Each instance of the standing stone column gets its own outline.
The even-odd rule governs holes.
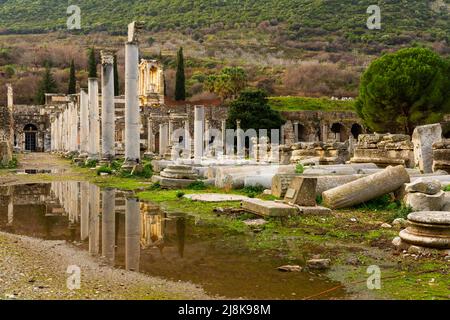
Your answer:
[[[155,152],[154,138],[153,129],[153,123],[152,119],[149,118],[147,123],[148,131],[148,138],[147,136],[148,142],[148,147],[147,152],[150,156],[151,155]]]
[[[243,130],[241,128],[241,120],[236,120],[237,132],[237,155],[239,159],[242,159],[244,157],[245,153],[244,149],[245,147],[245,139]]]
[[[299,142],[299,124],[298,122],[294,122],[294,142]]]
[[[139,51],[137,38],[135,34],[135,23],[129,25],[128,41],[125,46],[125,162],[123,166],[124,169],[131,170],[134,166],[140,162],[140,121],[139,98],[138,93]]]
[[[11,192],[9,198],[8,204],[7,221],[7,225],[10,226],[13,224],[14,220],[14,213],[13,192]],[[12,189],[15,187],[10,187],[8,188]]]
[[[90,160],[99,160],[100,144],[100,135],[99,112],[98,89],[98,78],[89,78],[88,81],[89,107],[89,150],[88,155]]]
[[[114,264],[115,256],[115,193],[114,189],[105,189],[102,193],[102,254],[107,260],[109,264]]]
[[[79,118],[77,104],[74,102],[72,102],[72,113],[71,120],[72,118],[71,131],[71,137],[72,151],[75,153],[79,152],[78,139],[78,134]]]
[[[101,53],[102,63],[102,161],[109,163],[115,156],[115,117],[114,94],[114,59],[113,55],[102,51]]]
[[[89,97],[87,93],[81,88],[80,95],[80,157],[85,157],[86,159],[88,155],[89,137]]]
[[[167,124],[162,124],[162,122],[159,126],[160,137],[159,138],[159,153],[162,157],[165,153],[168,145],[168,129]]]
[[[226,120],[222,120],[221,123],[221,137],[222,141],[223,155],[226,155]]]
[[[140,206],[139,202],[137,198],[126,198],[126,207],[125,230],[125,260],[126,270],[139,271],[140,257],[140,230],[141,226],[140,217]]]
[[[168,124],[168,143],[169,147],[173,146],[173,133],[174,129],[173,120],[171,119],[169,119]]]
[[[189,159],[191,159],[191,143],[190,126],[189,119],[186,119],[184,123],[184,158]]]
[[[194,159],[196,163],[197,163],[201,162],[203,154],[204,134],[204,121],[205,115],[204,106],[195,106],[194,125]]]

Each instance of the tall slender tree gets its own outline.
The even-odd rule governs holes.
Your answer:
[[[185,77],[184,62],[183,49],[181,46],[180,48],[177,55],[177,68],[176,77],[175,96],[175,100],[177,101],[181,101],[186,99],[186,90]]]
[[[117,56],[114,54],[114,90],[114,94],[115,96],[119,96],[120,94],[119,77],[118,70],[117,60]]]
[[[70,66],[70,70],[68,88],[68,94],[75,94],[76,92],[76,74],[74,60],[72,59]]]
[[[88,63],[89,78],[97,78],[97,64],[95,50],[96,49],[92,48],[89,50]]]
[[[57,88],[57,85],[55,80],[53,77],[50,67],[46,64],[45,70],[40,83],[39,84],[38,90],[36,94],[36,102],[41,105],[45,104],[45,94],[48,93],[55,93]]]

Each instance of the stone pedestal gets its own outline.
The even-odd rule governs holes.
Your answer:
[[[290,185],[285,194],[284,202],[301,206],[316,206],[316,194],[317,178],[298,177],[294,177]]]
[[[408,227],[400,232],[400,237],[402,241],[412,245],[429,248],[444,249],[450,249],[450,212],[442,212],[424,211],[422,212],[415,212],[408,215]]]
[[[432,124],[430,125],[420,126],[416,127],[413,133],[412,137],[412,141],[414,145],[414,151],[415,165],[419,167],[420,171],[424,173],[431,173],[433,165],[433,149],[432,147],[434,143],[441,141],[442,137],[442,129],[440,124]]]

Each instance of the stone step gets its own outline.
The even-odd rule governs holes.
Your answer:
[[[249,212],[259,215],[264,216],[278,217],[283,216],[292,216],[298,214],[298,208],[282,203],[273,201],[266,201],[259,199],[248,199],[243,201],[242,202],[242,209]]]

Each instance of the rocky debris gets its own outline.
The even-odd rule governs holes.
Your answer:
[[[349,145],[348,141],[345,142],[301,142],[297,143],[292,146],[292,152],[290,160],[291,163],[295,163],[304,162],[306,160],[314,159],[318,158],[318,163],[322,165],[339,164],[343,164],[350,159],[349,150]]]
[[[343,185],[339,187],[326,191],[322,194],[324,205],[332,209],[337,209],[349,207],[365,202],[395,191],[401,187],[405,183],[410,182],[410,177],[404,166],[398,166],[394,167],[388,167],[382,171]]]
[[[332,211],[331,209],[320,206],[295,206],[297,207],[299,211],[299,215],[304,216],[330,216],[332,215]]]
[[[399,228],[403,228],[407,226],[407,220],[406,220],[402,218],[398,218],[394,220],[392,224],[395,227]]]
[[[247,196],[239,195],[228,194],[208,193],[204,193],[200,194],[189,194],[182,196],[185,198],[189,199],[193,201],[206,202],[236,202],[244,200],[249,198]]]
[[[298,214],[298,210],[293,206],[288,205],[280,202],[270,201],[266,201],[259,199],[250,199],[243,200],[241,206],[243,210],[257,215],[264,216],[270,216],[274,217],[283,216],[293,216]]]
[[[284,202],[290,204],[302,206],[316,206],[316,194],[317,178],[298,177],[294,177],[285,195]]]
[[[253,227],[257,227],[262,226],[268,223],[266,220],[262,219],[248,219],[250,220],[246,220],[242,222],[248,226]]]
[[[302,268],[298,265],[284,265],[286,266],[281,266],[276,269],[283,272],[301,272],[302,270]]]
[[[358,138],[358,142],[355,146],[354,155],[349,162],[354,163],[374,163],[383,167],[391,165],[403,165],[409,168],[414,168],[414,154],[413,150],[414,148],[410,136],[398,134],[376,134],[361,134]]]
[[[423,193],[407,193],[404,199],[405,206],[412,208],[413,211],[441,211],[445,204],[445,194],[443,191],[439,191],[437,194],[431,195]]]
[[[440,181],[432,179],[432,180],[421,178],[419,178],[413,182],[405,185],[405,192],[410,193],[416,193],[416,192],[425,194],[430,195],[434,195],[438,193],[442,190],[442,185]]]
[[[393,227],[391,225],[387,223],[383,223],[380,227],[384,229],[390,229]]]
[[[310,269],[321,270],[325,270],[330,268],[331,264],[331,260],[329,259],[312,259],[307,261],[307,267]]]

